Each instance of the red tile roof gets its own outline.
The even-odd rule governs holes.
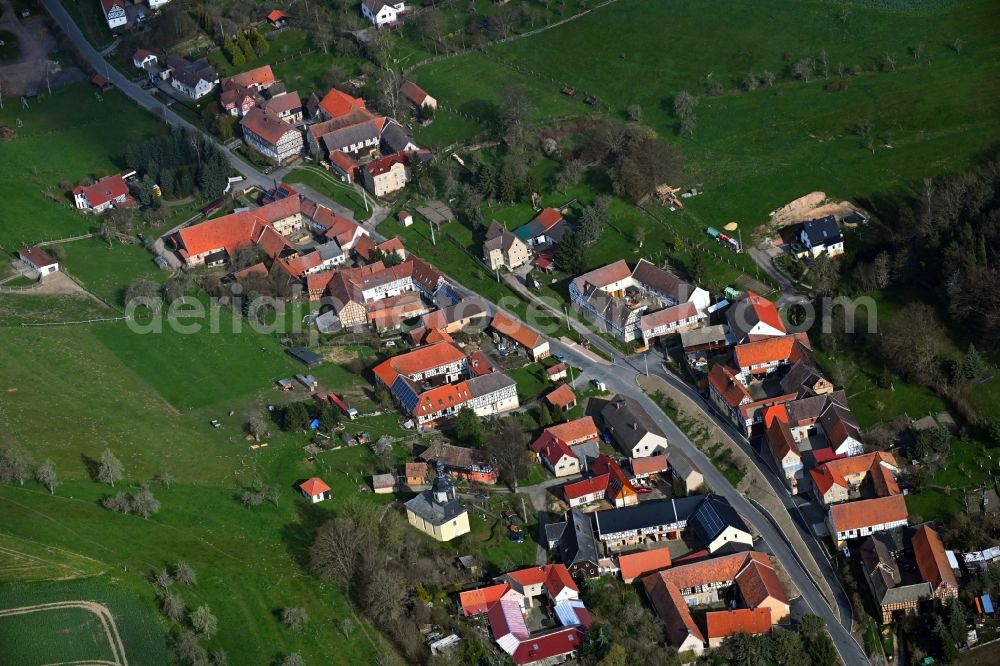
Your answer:
[[[828,491],[834,486],[839,486],[847,490],[847,483],[842,477],[833,475],[825,465],[821,465],[810,470],[810,474],[814,485],[821,496],[825,496]]]
[[[397,376],[401,374],[409,376],[443,366],[462,361],[465,357],[464,353],[454,344],[446,343],[436,343],[394,356],[375,367],[374,373],[387,387],[391,387]]]
[[[608,489],[608,495],[610,500],[614,501],[631,496],[636,496],[637,493],[630,480],[615,460],[606,455],[601,455],[594,462],[591,467],[591,471],[596,474],[609,474]]]
[[[628,554],[624,554],[619,557],[619,566],[621,577],[626,583],[630,583],[637,578],[669,567],[671,563],[669,548],[662,547]]]
[[[807,350],[812,349],[806,333],[795,333],[794,334],[778,337],[771,337],[760,340],[737,345],[734,354],[737,365],[741,368],[747,368],[772,362],[793,362],[801,359],[805,355],[803,349]]]
[[[777,461],[781,461],[792,452],[797,457],[801,457],[798,446],[793,437],[787,422],[777,418],[773,418],[770,425],[767,429],[767,440],[771,448],[772,453]],[[765,420],[767,417],[767,412],[774,409],[784,406],[769,407],[765,412]]]
[[[876,493],[880,496],[897,495],[901,492],[891,470],[886,465],[894,469],[899,466],[891,452],[873,452],[856,456],[838,458],[819,465],[810,472],[817,487],[824,495],[833,484],[846,488],[850,484],[845,480],[847,476],[861,475],[870,476]]]
[[[417,106],[422,106],[425,99],[430,95],[425,91],[412,81],[407,79],[402,84],[399,91],[413,104]]]
[[[625,260],[618,260],[618,261],[596,269],[578,277],[573,280],[581,293],[586,292],[586,285],[592,285],[598,288],[602,288],[614,283],[631,278],[632,272]]]
[[[544,208],[534,220],[540,223],[544,231],[547,231],[563,219],[562,215],[557,209],[551,208]]]
[[[544,430],[568,443],[571,446],[587,440],[599,437],[599,431],[592,416],[586,416],[560,424],[553,425]]]
[[[569,408],[576,403],[577,398],[575,394],[568,384],[564,384],[545,395],[545,401],[554,406],[558,406],[565,410]]]
[[[271,98],[264,103],[264,108],[268,113],[279,114],[289,112],[303,107],[298,92],[288,92]]]
[[[400,164],[406,167],[409,163],[409,157],[407,153],[399,152],[369,162],[365,167],[370,175],[375,176],[381,175],[389,172],[395,165]]]
[[[510,585],[506,583],[501,583],[471,590],[460,592],[459,597],[459,603],[465,616],[470,616],[485,612],[494,604],[498,602],[504,595],[511,591]]]
[[[279,9],[275,9],[268,13],[267,20],[273,23],[283,19],[287,19],[291,17],[283,11]]]
[[[34,246],[21,248],[18,253],[22,259],[29,262],[36,267],[42,268],[54,265],[59,262],[42,249]]]
[[[676,584],[661,577],[662,571],[642,577],[642,583],[647,595],[657,614],[665,624],[670,643],[675,646],[679,646],[690,636],[695,638],[703,644],[705,640]]]
[[[576,627],[567,627],[556,631],[523,639],[518,645],[512,657],[515,663],[519,666],[526,664],[533,664],[544,660],[579,651],[583,648],[584,634]]]
[[[291,124],[257,107],[252,107],[241,120],[239,125],[253,133],[272,146],[277,145],[285,135],[300,131]]]
[[[536,332],[511,318],[502,312],[498,312],[494,315],[491,326],[494,330],[529,350],[533,350],[541,342],[541,336]]]
[[[353,97],[345,93],[335,89],[331,89],[323,98],[319,104],[320,108],[325,112],[333,119],[350,114],[353,110],[361,110],[365,109],[365,103],[363,99]]]
[[[785,331],[784,323],[782,322],[780,314],[775,304],[769,300],[752,291],[746,292],[746,301],[752,309],[755,314],[758,321],[781,331]]]
[[[938,533],[926,524],[918,527],[911,540],[917,565],[923,579],[931,584],[935,591],[942,585],[949,586],[957,592],[958,582],[949,564],[943,543]]]
[[[586,496],[606,492],[610,474],[600,474],[599,475],[580,481],[569,483],[563,486],[563,491],[567,501],[571,501]]]
[[[664,472],[668,470],[668,459],[666,455],[657,455],[653,456],[637,458],[631,458],[631,466],[633,475],[646,475]]]
[[[264,65],[229,77],[222,80],[222,86],[224,90],[230,87],[246,87],[259,86],[266,87],[272,85],[276,80],[270,65]]]
[[[299,488],[306,494],[310,496],[315,496],[330,491],[330,487],[321,479],[318,477],[312,477],[299,485]]]
[[[653,575],[672,583],[682,590],[691,588],[710,583],[729,581],[735,581],[737,575],[748,563],[758,562],[770,565],[770,559],[766,554],[752,551],[731,554],[674,567],[665,571],[661,571]]]
[[[885,497],[862,500],[835,505],[830,508],[831,521],[836,531],[841,532],[884,524],[907,520],[908,514],[905,499],[902,495],[893,495]]]
[[[565,457],[574,457],[571,449],[564,441],[552,435],[548,432],[543,432],[531,445],[532,450],[541,458],[546,460],[550,466],[554,467]]]
[[[128,187],[123,175],[126,171],[101,178],[89,186],[78,186],[73,190],[74,194],[83,193],[92,206],[96,208],[108,202],[128,194]]]
[[[546,566],[546,573],[545,584],[547,592],[552,598],[556,597],[565,589],[569,589],[574,592],[579,593],[579,589],[565,565],[561,564],[551,564]]]
[[[565,363],[560,362],[555,365],[550,367],[546,369],[546,374],[550,376],[556,375],[567,371],[567,367]]]
[[[772,628],[771,608],[761,607],[754,609],[743,609],[716,611],[711,611],[706,614],[706,632],[709,639],[723,638],[740,633],[754,635],[770,633]]]
[[[748,563],[737,575],[735,580],[744,601],[750,608],[756,608],[769,598],[787,605],[789,600],[785,591],[769,561],[765,562],[754,560]]]
[[[733,370],[720,362],[713,366],[708,375],[709,384],[722,398],[728,405],[734,408],[751,399],[750,393],[737,377]]]
[[[353,178],[354,176],[354,172],[359,166],[358,162],[346,154],[341,151],[337,150],[330,153],[330,162]]]
[[[133,61],[141,62],[150,56],[156,57],[155,53],[149,50],[143,49],[139,49],[134,52],[133,57]]]
[[[483,351],[478,350],[469,356],[469,372],[473,376],[479,376],[492,373],[495,369],[494,365]]]

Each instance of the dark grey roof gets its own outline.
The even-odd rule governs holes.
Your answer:
[[[701,503],[704,496],[697,495],[688,497],[642,502],[635,506],[596,512],[595,519],[598,533],[602,538],[606,535],[634,530],[639,530],[687,521]]]
[[[805,222],[802,229],[812,245],[824,245],[830,243],[836,243],[842,241],[843,237],[838,225],[836,219],[832,214],[824,217]]]
[[[413,143],[412,137],[408,135],[404,128],[397,123],[393,122],[389,122],[384,128],[380,136],[380,140],[383,153],[395,153],[405,150],[409,144]]]
[[[493,220],[486,234],[485,238],[484,247],[487,252],[498,248],[505,252],[509,251],[514,242],[518,240],[517,236],[504,227],[498,221]]]
[[[168,59],[167,64],[174,69],[172,76],[180,81],[189,87],[194,88],[201,79],[211,83],[219,81],[219,76],[216,71],[205,58],[201,58],[193,60],[184,57],[172,56]]]
[[[456,518],[467,511],[456,498],[443,504],[434,501],[432,490],[426,490],[405,503],[406,508],[433,525],[438,526]]]
[[[591,562],[597,565],[599,557],[597,544],[593,530],[593,524],[590,516],[574,508],[567,516],[567,522],[558,546],[562,563],[567,567],[580,562]]]
[[[800,396],[804,393],[803,389],[808,388],[822,375],[812,364],[805,360],[798,360],[791,367],[785,375],[780,379],[780,385],[784,393],[795,393]]]
[[[373,15],[377,15],[378,12],[385,6],[391,4],[385,0],[363,0],[363,4],[370,10]]]
[[[810,419],[818,419],[825,409],[831,402],[843,405],[847,404],[846,393],[842,390],[838,390],[831,393],[803,398],[787,403],[786,408],[789,418],[792,423]]]
[[[477,397],[495,392],[507,387],[516,385],[516,381],[502,372],[498,371],[466,380],[466,384],[473,397]]]
[[[639,313],[628,306],[623,299],[612,296],[601,289],[593,287],[586,299],[589,305],[607,321],[611,322],[624,329],[631,317],[638,318]]]
[[[725,498],[714,494],[705,496],[703,500],[692,515],[689,521],[689,526],[694,528],[700,540],[707,545],[720,535],[727,527],[732,527],[749,534],[749,530],[741,517]]]
[[[673,274],[658,267],[642,258],[636,266],[632,273],[633,279],[651,289],[665,295],[679,303],[687,302],[696,289],[694,285],[685,282]]]
[[[911,548],[911,538],[913,529],[908,526],[900,526],[895,528],[878,532],[871,536],[882,543],[883,543],[890,553],[897,554],[902,552]]]
[[[927,582],[902,585],[902,579],[897,562],[883,541],[868,537],[862,544],[859,550],[862,567],[871,587],[877,602],[881,605],[912,603],[926,598],[930,598],[933,592],[931,585]]]
[[[562,537],[567,525],[567,521],[562,521],[560,522],[549,523],[544,526],[544,528],[547,544],[550,549],[554,549],[558,547],[558,543]]]
[[[622,446],[628,449],[626,453],[631,454],[631,448],[643,438],[647,432],[666,438],[663,432],[648,413],[633,399],[619,394],[601,410],[601,419],[616,441]]]
[[[335,130],[322,136],[322,140],[328,151],[341,150],[355,144],[362,143],[379,137],[379,131],[376,123],[373,119],[365,122],[359,123]]]

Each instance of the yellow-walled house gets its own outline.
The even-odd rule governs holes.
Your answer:
[[[439,461],[437,465],[437,476],[431,489],[422,492],[405,504],[408,521],[411,525],[439,541],[449,541],[469,532],[470,528],[468,513],[457,498],[450,479],[445,475],[443,464]]]

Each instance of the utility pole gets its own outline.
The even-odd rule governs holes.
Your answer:
[[[645,369],[645,374],[647,378],[649,376],[648,363],[648,350],[644,353]]]
[[[436,246],[436,241],[434,225],[432,221],[428,220],[429,225],[431,234],[432,245]]]
[[[523,496],[521,497],[522,515],[522,520],[526,523],[527,521],[525,505]]]

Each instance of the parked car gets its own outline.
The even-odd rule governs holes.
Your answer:
[[[591,379],[592,383],[598,390],[603,392],[607,392],[607,388],[605,383],[598,379]]]
[[[637,487],[636,490],[637,494],[643,495],[652,493],[654,491],[650,488],[646,487]]]

